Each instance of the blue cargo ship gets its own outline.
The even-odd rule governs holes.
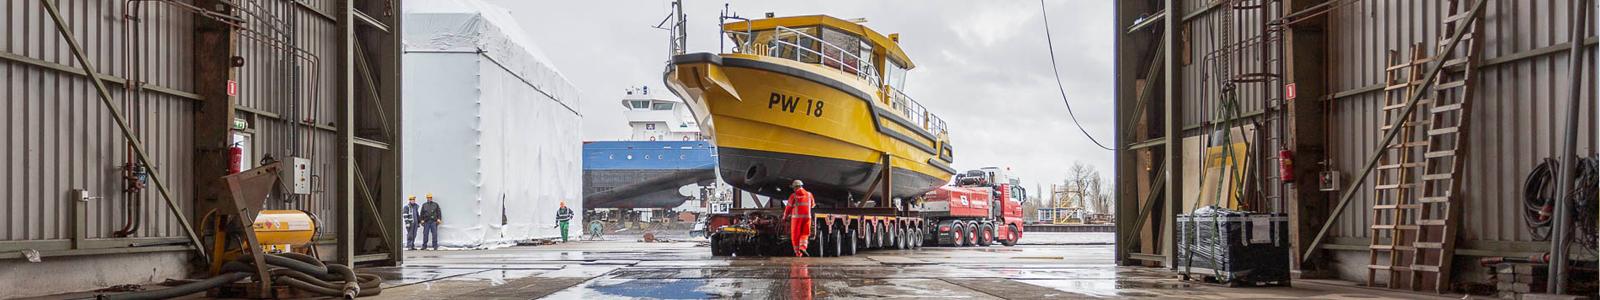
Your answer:
[[[680,188],[689,184],[710,185],[715,182],[716,153],[714,147],[700,131],[681,101],[651,97],[646,90],[629,91],[622,103],[633,130],[631,141],[593,141],[584,143],[583,177],[584,209],[605,208],[620,208],[627,209],[642,208],[669,209],[677,207],[694,197],[680,193]]]

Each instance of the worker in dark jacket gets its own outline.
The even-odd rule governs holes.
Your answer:
[[[432,194],[430,193],[426,196],[427,202],[421,206],[418,220],[422,224],[423,230],[423,249],[428,249],[431,241],[433,250],[437,250],[439,246],[438,237],[438,227],[442,222],[442,212],[439,205],[435,200]]]
[[[420,224],[417,219],[419,215],[420,205],[417,203],[416,196],[408,196],[408,203],[402,207],[402,212],[404,225],[406,229],[406,250],[415,250],[414,242],[416,238],[418,228]]]
[[[790,241],[796,257],[806,256],[812,225],[812,209],[814,205],[814,196],[803,188],[803,182],[799,180],[794,180],[791,185],[794,191],[789,198],[789,202],[785,210],[785,215],[790,221]]]
[[[562,242],[567,242],[568,238],[568,229],[570,220],[573,218],[573,211],[567,207],[564,201],[561,201],[556,216],[558,222],[557,227],[559,228]]]

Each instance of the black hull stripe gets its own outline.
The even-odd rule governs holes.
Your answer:
[[[839,81],[828,77],[788,66],[755,60],[736,58],[727,58],[709,53],[693,53],[673,56],[673,64],[707,62],[712,64],[761,70],[788,75],[821,84],[837,90],[843,91],[866,103],[873,113],[871,120],[876,131],[911,145],[920,150],[932,155],[939,155],[938,151],[931,146],[916,140],[910,137],[882,126],[878,118],[883,117],[907,128],[912,132],[931,141],[939,140],[934,136],[908,120],[876,105],[872,101],[871,94]]]

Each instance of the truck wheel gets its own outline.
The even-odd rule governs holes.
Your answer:
[[[1020,238],[1020,232],[1016,225],[1007,225],[1008,229],[1007,239],[1000,241],[1005,246],[1014,246]]]
[[[809,238],[806,256],[809,257],[821,257],[821,249],[823,246],[825,240],[819,226],[813,226],[812,234]]]
[[[838,228],[830,232],[829,237],[829,243],[828,250],[826,254],[831,257],[843,256],[843,245],[845,237],[842,228]]]
[[[857,245],[856,232],[854,228],[847,228],[844,235],[843,240],[843,255],[848,256],[854,256],[857,252]]]
[[[958,247],[965,246],[966,241],[965,240],[965,223],[956,222],[958,223],[953,224],[951,229],[952,243],[953,246]]]
[[[991,244],[995,244],[995,232],[994,227],[989,227],[989,225],[978,225],[978,246],[989,247]]]
[[[891,244],[892,233],[888,231],[886,227],[879,223],[877,226],[877,231],[880,233],[876,242],[878,248],[887,248],[891,247],[890,242]]]
[[[975,223],[969,223],[967,229],[967,246],[977,246],[978,234],[978,225]]]
[[[728,241],[719,235],[713,235],[711,238],[710,247],[712,251],[712,256],[728,256],[732,254],[728,245]]]

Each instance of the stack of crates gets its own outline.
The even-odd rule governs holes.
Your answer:
[[[1544,293],[1548,283],[1546,279],[1548,272],[1548,266],[1523,263],[1501,263],[1495,267],[1494,276],[1499,297],[1503,299],[1519,299],[1519,295]]]
[[[1177,216],[1177,230],[1179,238],[1176,267],[1181,277],[1187,280],[1196,280],[1233,286],[1288,286],[1290,279],[1289,263],[1290,259],[1287,216],[1280,213],[1258,213],[1213,207],[1203,207],[1190,213]]]

